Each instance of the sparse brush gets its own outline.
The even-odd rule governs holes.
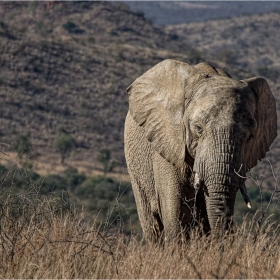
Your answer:
[[[0,190],[0,278],[7,278],[108,278],[143,278],[276,278],[280,278],[280,243],[279,224],[273,223],[270,215],[265,219],[267,208],[261,207],[260,212],[255,214],[254,218],[245,217],[241,225],[236,225],[233,233],[219,237],[203,234],[199,227],[194,227],[190,233],[189,239],[181,239],[161,245],[148,242],[132,234],[128,236],[123,233],[123,223],[118,223],[119,227],[115,228],[114,224],[108,222],[115,219],[113,210],[109,212],[107,222],[102,225],[95,220],[89,220],[82,211],[78,211],[69,201],[67,193],[63,192],[59,195],[52,192],[41,192],[41,182],[32,184],[27,180],[30,187],[26,193],[16,193],[16,188],[10,186],[13,190],[9,191],[8,177],[4,177]],[[276,185],[272,197],[278,194],[278,177],[275,176]],[[118,199],[123,193],[119,193],[116,199],[116,208],[119,204]],[[261,191],[262,186],[261,181],[259,185]],[[14,182],[16,173],[12,177]]]
[[[189,240],[183,240],[162,246],[140,240],[135,236],[126,237],[119,229],[102,231],[94,222],[84,221],[83,215],[72,208],[64,207],[63,201],[47,196],[22,197],[17,200],[9,195],[1,204],[0,221],[0,255],[0,278],[7,278],[240,278],[279,278],[280,272],[279,227],[269,223],[269,218],[259,227],[255,220],[248,221],[244,220],[243,224],[237,227],[235,233],[219,240],[210,236],[202,235],[199,230],[193,231]]]

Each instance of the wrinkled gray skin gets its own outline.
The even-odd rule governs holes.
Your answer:
[[[206,231],[210,230],[216,234],[228,229],[234,213],[234,205],[236,194],[244,181],[236,172],[243,176],[264,157],[277,134],[277,122],[275,101],[266,80],[262,78],[255,78],[239,81],[232,79],[229,74],[206,63],[201,63],[193,67],[183,62],[172,60],[164,60],[139,77],[127,90],[129,94],[129,111],[126,118],[125,127],[125,153],[128,169],[131,179],[141,225],[146,238],[156,241],[162,238],[169,240],[178,236],[183,230],[186,234],[192,223],[194,194],[194,177],[196,177],[196,183],[195,187],[199,188],[196,201],[197,212],[195,217],[202,222]]]

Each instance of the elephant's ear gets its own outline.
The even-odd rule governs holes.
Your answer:
[[[258,77],[254,77],[254,78],[243,80],[254,92],[256,96],[257,102],[256,106],[255,117],[257,124],[257,129],[251,141],[250,148],[245,156],[247,159],[247,168],[253,168],[257,163],[257,161],[263,159],[270,146],[276,137],[277,135],[277,117],[275,100],[273,96],[269,86],[267,82],[264,78]]]
[[[187,87],[187,79],[198,71],[188,64],[178,61],[168,59],[158,64],[145,73],[134,81],[127,89],[129,96],[129,111],[136,123],[144,128],[146,138],[150,141],[155,150],[168,161],[178,167],[182,167],[188,154],[186,156],[185,134],[186,132],[183,123],[183,117],[185,105],[189,100],[185,95],[185,87]]]

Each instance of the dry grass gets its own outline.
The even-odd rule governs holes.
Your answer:
[[[90,162],[85,160],[72,158],[66,160],[67,163],[61,164],[61,160],[59,154],[49,153],[43,152],[45,153],[39,156],[33,155],[33,151],[28,157],[28,160],[23,160],[21,163],[16,152],[10,151],[9,150],[8,154],[1,154],[0,163],[4,165],[16,165],[22,167],[27,163],[31,165],[33,170],[40,175],[45,176],[51,174],[62,174],[67,168],[72,167],[76,167],[79,172],[84,174],[87,176],[95,176],[104,174],[101,164],[94,162]],[[114,172],[108,172],[108,177],[112,178],[118,181],[130,182],[130,178],[125,167],[119,166],[114,169]]]
[[[230,235],[219,240],[193,232],[191,240],[178,243],[171,243],[163,247],[141,241],[135,236],[128,237],[123,235],[120,229],[104,230],[101,226],[98,230],[94,222],[85,221],[82,214],[75,212],[66,199],[39,195],[35,189],[30,189],[30,193],[23,196],[8,196],[1,198],[0,221],[0,278],[7,278],[165,278],[280,278],[279,244],[280,238],[278,228],[270,223],[267,219],[259,229],[254,221],[245,222],[239,227],[234,235]]]
[[[263,219],[265,212],[264,208],[251,220],[244,220],[243,224],[237,227],[235,233],[218,238],[201,234],[198,229],[192,230],[190,239],[171,242],[163,246],[145,242],[136,235],[125,236],[122,231],[122,220],[117,228],[112,228],[107,223],[98,227],[96,223],[85,218],[84,213],[76,210],[70,203],[66,192],[59,196],[54,193],[48,193],[44,195],[40,192],[41,182],[29,182],[29,190],[23,194],[14,194],[14,178],[10,183],[3,179],[0,184],[0,278],[88,278],[210,278],[280,278],[280,242],[279,225]],[[278,176],[274,175],[275,181],[275,192],[278,192]],[[260,182],[260,191],[262,186]]]

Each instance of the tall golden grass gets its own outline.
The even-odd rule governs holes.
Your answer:
[[[32,183],[26,176],[26,182],[30,187],[24,194],[16,193],[13,184],[17,173],[13,173],[12,182],[7,182],[7,178],[2,179],[0,186],[0,278],[57,278],[61,279],[78,278],[181,278],[280,278],[280,228],[278,224],[270,222],[269,216],[265,221],[264,216],[267,210],[262,207],[261,212],[252,219],[245,219],[241,225],[236,226],[235,233],[224,235],[220,237],[202,234],[199,228],[192,229],[189,240],[181,239],[162,245],[156,244],[140,239],[138,235],[132,234],[128,236],[122,233],[122,222],[118,228],[111,228],[109,219],[112,212],[108,214],[108,220],[105,226],[99,226],[95,220],[89,220],[88,215],[71,205],[66,192],[59,195],[41,189],[41,182]],[[273,173],[276,182],[269,206],[274,195],[278,192],[278,178]],[[262,181],[256,184],[261,188]]]
[[[235,233],[219,239],[200,234],[198,230],[192,232],[190,239],[167,244],[162,246],[141,240],[135,235],[125,236],[120,229],[104,230],[95,223],[84,219],[83,213],[79,213],[68,204],[66,199],[59,199],[49,196],[43,196],[33,192],[28,195],[2,197],[0,213],[0,278],[7,278],[166,278],[280,278],[280,237],[278,227],[267,220],[259,227],[257,222],[253,220],[244,222],[237,228]]]

